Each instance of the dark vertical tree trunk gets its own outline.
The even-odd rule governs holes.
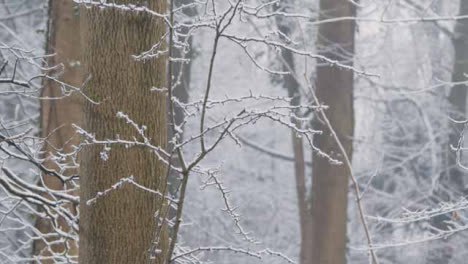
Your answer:
[[[180,37],[179,41],[183,42],[187,41],[188,46],[186,50],[180,49],[173,49],[175,59],[176,58],[184,58],[190,60],[187,62],[176,62],[172,64],[174,76],[173,83],[178,83],[173,90],[173,96],[176,97],[179,102],[187,103],[189,99],[190,84],[191,78],[191,67],[194,53],[192,49],[192,38]],[[169,193],[172,195],[176,195],[180,174],[171,170],[168,181],[169,183]],[[174,105],[174,118],[177,126],[181,125],[184,121],[185,117],[184,110],[177,105]],[[183,8],[181,14],[187,17],[193,17],[196,13],[196,8]],[[176,7],[190,4],[191,0],[177,0],[174,2]],[[180,167],[180,163],[179,158],[175,154],[171,163],[176,167]],[[168,140],[172,140],[174,133],[171,128],[171,124],[168,124]],[[188,34],[188,29],[182,28],[179,33],[182,37]],[[183,130],[178,134],[179,138],[179,142],[183,142]],[[174,216],[176,212],[172,212],[172,208],[170,208],[171,211],[169,215]],[[173,149],[173,145],[169,145],[169,149]],[[168,114],[168,120],[170,120],[169,113]]]
[[[188,28],[182,28],[179,33],[182,36],[178,38],[180,42],[188,41],[188,46],[185,50],[179,49],[173,49],[174,57],[179,58],[183,58],[191,60],[187,62],[181,62],[173,63],[173,70],[175,81],[180,81],[176,87],[173,92],[174,96],[178,98],[178,100],[184,103],[188,102],[190,88],[191,72],[191,61],[193,56],[192,43],[192,39],[184,36],[188,34]],[[175,120],[178,125],[183,122],[184,118],[184,114],[182,109],[179,107],[175,107]],[[191,17],[195,16],[196,12],[196,8],[183,8],[181,14],[187,17]],[[176,7],[188,5],[193,1],[190,0],[175,0]]]
[[[440,184],[445,187],[439,188],[435,194],[438,202],[442,199],[444,201],[449,201],[468,194],[466,186],[468,182],[466,179],[467,173],[457,165],[456,154],[452,149],[452,146],[456,148],[464,125],[449,121],[449,134],[446,157],[445,170],[441,175]],[[454,49],[454,63],[452,73],[452,82],[462,82],[468,80],[466,76],[468,72],[468,21],[457,19],[452,41]],[[450,112],[447,114],[456,120],[466,120],[467,88],[465,84],[459,84],[452,87],[448,98]],[[428,263],[448,263],[452,257],[453,247],[451,240],[443,240],[437,249],[432,251],[429,256]],[[447,215],[441,215],[432,218],[432,225],[437,228],[443,230],[447,230],[451,228],[447,222],[452,217]],[[459,14],[464,15],[468,13],[468,0],[460,0],[459,5]]]
[[[311,229],[311,218],[309,202],[306,196],[306,189],[304,152],[302,138],[297,136],[295,131],[291,130],[291,140],[294,158],[294,168],[298,206],[300,226],[301,243],[300,254],[300,263],[311,263],[310,249],[312,245],[310,227]],[[292,73],[288,75],[284,75],[282,79],[283,85],[287,90],[288,94],[288,97],[292,98],[290,105],[295,106],[300,104],[300,85],[296,79],[295,72],[294,56],[290,50],[282,50],[281,55],[282,56],[281,60],[283,71]],[[291,32],[290,25],[281,17],[276,17],[278,28],[284,35],[289,36]],[[301,124],[296,119],[292,118],[292,121],[299,129]],[[296,111],[296,116],[300,116],[300,112]]]
[[[464,20],[457,20],[453,40],[452,40],[454,48],[454,65],[452,75],[452,82],[458,82],[467,81],[468,79],[465,75],[468,73],[468,21]],[[453,87],[452,88],[449,95],[449,102],[456,114],[451,116],[458,120],[465,120],[466,114],[467,88],[465,84],[460,84]],[[457,166],[455,155],[449,148],[449,153],[448,164],[449,168],[450,182],[454,183],[459,186],[464,186],[462,176],[463,174]],[[453,128],[449,137],[449,145],[456,147],[460,137],[460,133],[463,128],[463,124],[452,124]],[[460,0],[459,14],[463,15],[468,13],[468,0]]]
[[[332,165],[326,158],[313,154],[312,183],[312,233],[311,264],[341,264],[345,263],[348,182],[349,172],[345,165]],[[334,65],[326,65],[318,64],[317,69],[316,94],[321,103],[330,106],[326,113],[351,161],[352,149],[352,139],[354,127],[353,100],[353,72]],[[352,65],[352,55],[354,51],[354,40],[355,22],[351,20],[319,24],[317,47],[321,55],[348,65]],[[349,0],[320,0],[320,20],[339,17],[355,17],[355,6]],[[315,129],[323,130],[324,134],[314,137],[314,143],[317,147],[343,161],[338,146],[327,127],[317,118],[315,122]]]
[[[130,139],[137,134],[135,130],[123,120],[116,118],[116,113],[120,111],[126,114],[138,124],[147,126],[145,132],[152,144],[165,148],[167,137],[165,98],[163,93],[149,91],[153,87],[165,87],[166,62],[163,57],[146,61],[135,61],[132,56],[149,49],[152,45],[159,41],[166,29],[163,20],[142,12],[131,12],[110,8],[82,7],[82,33],[84,56],[84,71],[91,76],[84,90],[89,97],[101,101],[99,105],[85,103],[83,121],[85,129],[95,134],[97,139],[122,138]],[[150,256],[149,251],[152,244],[152,235],[156,224],[153,215],[165,203],[161,198],[130,185],[126,185],[100,198],[92,206],[85,203],[99,192],[109,188],[122,178],[133,175],[136,182],[154,190],[162,190],[166,182],[167,171],[163,163],[159,161],[156,155],[147,149],[135,147],[127,148],[113,145],[106,162],[100,156],[103,147],[89,146],[82,152],[80,207],[80,263],[93,264],[145,263]],[[119,4],[145,4],[150,9],[160,13],[166,12],[166,3],[162,0],[138,1],[114,1]],[[151,263],[165,264],[167,252],[167,232],[163,232],[159,240],[159,253]]]
[[[57,65],[61,63],[65,67],[61,67],[55,72],[48,72],[48,74],[61,74],[59,77],[61,81],[80,88],[82,80],[82,69],[79,62],[81,54],[79,27],[79,18],[76,6],[72,1],[49,0],[49,13],[48,36],[46,47],[47,54],[55,54],[55,56],[49,58],[47,62],[49,66]],[[41,131],[41,137],[47,137],[48,141],[43,150],[46,154],[46,162],[43,164],[50,169],[57,169],[53,161],[47,160],[48,153],[56,154],[56,150],[61,148],[64,153],[72,151],[72,146],[77,144],[78,139],[75,135],[75,131],[71,124],[79,124],[81,120],[81,107],[82,101],[80,95],[74,94],[61,100],[41,100],[41,115],[40,119]],[[68,243],[69,255],[78,255],[77,245],[75,241],[69,241],[55,244],[52,248],[47,248],[43,241],[37,239],[33,246],[33,254],[36,256],[51,256],[50,250],[56,253],[65,251],[65,247],[64,243]],[[42,97],[62,97],[61,87],[56,82],[46,81],[42,93]],[[42,176],[44,184],[49,188],[56,190],[60,190],[64,187],[56,177],[46,174]],[[53,231],[50,219],[46,218],[37,218],[36,223],[36,227],[41,233],[46,234]],[[65,233],[69,228],[63,220],[59,220],[61,225],[60,227]],[[67,170],[62,174],[67,175],[76,174],[77,170]],[[52,260],[46,260],[42,263],[53,263]],[[75,208],[70,208],[72,213],[76,213]],[[57,71],[64,71],[60,73]]]

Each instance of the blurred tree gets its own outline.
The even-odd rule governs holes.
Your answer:
[[[303,141],[301,137],[299,137],[294,129],[291,129],[291,142],[293,150],[294,164],[294,170],[298,203],[300,234],[301,234],[300,263],[312,263],[310,258],[311,236],[310,228],[312,227],[311,222],[311,214],[309,201],[307,200],[306,193],[306,178]],[[282,75],[282,84],[287,89],[288,97],[292,98],[291,103],[290,101],[291,106],[299,106],[301,100],[300,85],[297,79],[296,68],[294,61],[294,54],[290,50],[282,49],[280,58],[283,72],[290,72],[290,74]],[[276,19],[278,30],[285,36],[290,36],[293,31],[293,27],[284,17],[278,16]],[[301,122],[296,118],[291,118],[291,121],[297,128],[301,128]],[[288,12],[287,7],[283,10],[275,7],[275,12]],[[300,110],[296,110],[294,113],[297,117],[301,116]]]
[[[187,103],[189,99],[192,60],[194,59],[193,41],[188,28],[182,27],[179,33],[179,43],[185,43],[186,47],[176,48],[172,48],[173,57],[182,59],[182,62],[171,62],[172,70],[171,74],[173,79],[173,95],[180,103]],[[190,7],[191,0],[178,0],[173,2],[176,7],[186,6],[174,21],[182,23],[186,19],[195,16],[197,12],[196,8]],[[185,118],[184,109],[178,105],[174,104],[174,118],[177,126],[181,126],[177,135],[179,139],[179,143],[183,141],[184,132],[183,129]],[[169,193],[172,195],[177,196],[177,190],[179,173],[175,172],[171,170],[168,181]],[[171,141],[175,134],[172,130],[172,125],[168,122],[168,131],[169,149],[173,149]],[[180,159],[174,154],[171,163],[176,167],[180,167]],[[172,217],[175,215],[171,207],[169,216]],[[169,110],[168,112],[168,120],[171,120]]]
[[[47,58],[47,66],[57,68],[48,74],[58,78],[65,83],[77,87],[81,87],[82,77],[82,69],[80,63],[81,50],[80,46],[79,19],[77,6],[72,1],[50,0],[49,4],[48,33],[46,43],[46,54],[56,54]],[[71,124],[79,124],[81,120],[81,109],[82,101],[80,95],[73,94],[60,100],[41,100],[41,116],[40,120],[41,130],[41,137],[48,138],[43,150],[46,156],[44,166],[51,170],[60,170],[52,158],[60,152],[65,153],[73,151],[73,147],[78,141],[75,131]],[[56,253],[65,251],[64,243],[68,243],[67,247],[70,255],[77,255],[77,246],[74,241],[64,241],[58,242],[57,236],[48,239],[52,244],[52,248],[46,247],[43,240],[35,240],[33,254],[37,256],[50,256],[50,249]],[[63,96],[62,84],[46,78],[41,96],[45,98],[58,98]],[[43,174],[41,183],[54,190],[61,190],[65,186],[55,175]],[[42,217],[38,216],[35,227],[43,234],[51,233],[53,228],[50,219],[46,216]],[[68,176],[78,173],[75,169],[68,169],[62,174]],[[68,225],[64,223],[64,219],[59,219],[62,229],[69,229]],[[71,213],[76,214],[76,208],[70,208]],[[44,263],[53,263],[53,260],[44,260]]]
[[[457,120],[466,120],[467,88],[465,83],[460,84],[460,82],[466,82],[467,79],[466,74],[468,71],[468,21],[463,19],[457,20],[452,40],[455,54],[454,55],[454,64],[452,74],[452,80],[455,84],[450,91],[449,98],[449,102],[455,113],[455,115],[450,115]],[[449,180],[453,185],[462,188],[457,191],[462,191],[465,187],[466,182],[463,179],[464,173],[457,165],[456,156],[450,148],[448,151],[448,162]],[[449,148],[452,146],[456,147],[460,138],[460,133],[462,132],[464,124],[453,124],[453,128],[450,132],[449,141]],[[468,0],[461,0],[459,4],[459,14],[464,15],[468,13]]]
[[[468,68],[468,20],[461,19],[456,21],[454,31],[451,37],[454,50],[454,59],[452,73],[452,78],[453,86],[450,91],[448,98],[449,104],[449,116],[458,121],[466,120],[467,96],[467,88],[466,84]],[[464,123],[455,123],[449,120],[450,124],[449,137],[446,152],[446,159],[445,169],[441,175],[440,186],[436,189],[435,198],[447,202],[459,199],[459,197],[467,195],[467,189],[466,171],[459,167],[457,163],[457,153],[451,148],[459,146],[459,141],[465,125]],[[428,263],[448,263],[452,257],[453,253],[453,247],[450,240],[442,240],[438,248],[429,255]],[[452,215],[443,214],[434,217],[431,221],[432,225],[438,229],[446,231],[453,227],[448,221],[452,220]],[[468,0],[460,0],[458,13],[462,16],[468,13]],[[460,155],[463,156],[461,150]],[[463,162],[463,158],[459,161]]]

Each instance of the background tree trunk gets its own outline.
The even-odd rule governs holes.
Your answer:
[[[312,245],[311,252],[312,256],[311,263],[318,264],[340,264],[345,263],[348,179],[349,171],[345,165],[333,165],[326,159],[314,153],[312,173],[313,178],[312,189]],[[353,102],[353,72],[333,65],[317,65],[316,94],[321,103],[330,107],[326,112],[330,122],[344,146],[350,159],[352,152],[352,139],[354,127]],[[355,23],[351,20],[320,24],[319,28],[317,44],[320,54],[344,64],[352,65],[352,55],[354,51],[354,35]],[[355,17],[355,7],[349,0],[320,0],[320,20],[338,17]],[[316,119],[315,128],[325,132],[314,138],[314,144],[322,150],[341,160],[339,148],[325,125]]]
[[[440,185],[435,194],[436,202],[449,202],[460,198],[459,197],[467,195],[467,187],[466,172],[457,165],[456,154],[451,147],[457,147],[464,124],[458,124],[449,120],[449,135],[446,153],[446,167],[444,171],[441,175]],[[455,29],[452,37],[452,41],[454,49],[454,61],[452,73],[452,82],[462,82],[468,79],[465,75],[468,73],[468,21],[462,19],[456,21]],[[465,84],[459,84],[452,87],[449,94],[448,100],[449,104],[448,108],[449,110],[448,115],[456,120],[466,120],[467,88]],[[452,257],[454,248],[452,240],[441,240],[439,247],[432,251],[428,258],[428,263],[448,263]],[[447,230],[452,227],[447,223],[452,217],[448,215],[440,215],[435,217],[431,220],[431,224],[435,227],[441,230]],[[459,15],[464,15],[468,13],[468,0],[460,0],[459,5]]]
[[[190,89],[192,60],[194,60],[193,41],[191,37],[181,37],[188,34],[188,29],[182,28],[179,33],[179,41],[183,42],[187,41],[188,46],[187,50],[182,50],[182,48],[173,48],[173,57],[178,58],[184,58],[190,60],[187,62],[172,62],[173,81],[177,83],[172,92],[174,97],[176,97],[179,102],[186,103],[188,102]],[[177,187],[180,180],[180,173],[171,170],[168,181],[169,183],[169,193],[174,196],[177,196]],[[185,118],[184,110],[176,104],[174,104],[174,117],[176,125],[179,126],[184,122]],[[194,17],[197,12],[195,8],[183,8],[181,12],[183,16],[190,17]],[[182,6],[190,4],[190,0],[176,0],[174,3],[176,8]],[[172,165],[176,167],[180,167],[180,161],[177,155],[173,155]],[[174,135],[171,124],[168,123],[168,140],[172,139]],[[183,141],[184,132],[182,127],[178,135],[179,137],[179,142]],[[170,207],[169,218],[171,218],[175,216],[174,208]],[[169,149],[173,149],[173,145],[168,145]],[[169,116],[168,112],[168,120],[170,120]]]
[[[303,142],[301,137],[298,137],[295,131],[291,129],[291,142],[293,150],[294,164],[294,171],[298,204],[300,231],[301,238],[300,259],[300,263],[311,263],[310,249],[312,245],[310,227],[311,229],[311,213],[309,203],[309,201],[306,196],[306,178],[305,166]],[[288,50],[281,50],[281,56],[282,70],[291,74],[282,76],[282,82],[288,93],[288,97],[293,98],[290,103],[291,106],[295,106],[299,105],[301,100],[300,85],[296,79],[294,56],[292,52]],[[285,35],[290,37],[291,31],[291,27],[283,17],[279,16],[276,19],[278,29]],[[291,122],[299,129],[301,125],[296,118],[291,118]],[[300,116],[302,114],[298,111],[294,111],[296,116]],[[275,9],[274,11],[279,11]]]
[[[132,56],[149,49],[161,38],[165,31],[164,21],[142,12],[124,12],[112,8],[82,7],[82,32],[84,52],[84,71],[92,77],[86,85],[85,93],[102,104],[96,105],[86,102],[84,108],[84,127],[99,139],[115,138],[117,134],[122,138],[130,139],[136,135],[135,129],[116,117],[117,111],[122,111],[138,124],[147,126],[146,134],[152,144],[165,148],[167,138],[166,127],[165,94],[158,92],[150,92],[151,87],[165,87],[165,61],[163,57],[146,61],[134,61]],[[110,187],[124,177],[134,176],[136,182],[154,190],[161,190],[166,183],[166,168],[157,158],[155,154],[145,149],[133,147],[112,146],[107,162],[99,157],[103,147],[91,146],[83,150],[82,157],[80,220],[80,263],[93,264],[144,263],[150,257],[148,252],[152,243],[152,234],[155,227],[154,212],[159,209],[164,201],[159,197],[131,186],[126,185],[101,198],[91,206],[86,205],[86,201],[94,197],[96,193]],[[137,1],[115,1],[120,4],[147,4],[147,8],[163,14],[166,10],[166,2],[161,0]],[[152,263],[165,263],[167,247],[167,235],[164,231],[158,246],[161,251]]]
[[[79,27],[79,18],[78,11],[73,1],[49,0],[49,15],[48,32],[46,50],[46,54],[57,54],[49,58],[47,62],[49,66],[64,64],[58,70],[48,74],[58,74],[61,81],[76,87],[80,87],[82,80],[82,69],[79,62],[81,54]],[[75,136],[75,130],[71,125],[72,123],[79,124],[81,120],[81,107],[82,103],[81,96],[73,93],[71,96],[58,100],[41,100],[41,115],[40,119],[41,131],[41,137],[47,137],[48,141],[43,150],[46,153],[53,153],[57,154],[57,149],[62,149],[63,154],[72,151],[72,146],[77,144],[79,138]],[[65,248],[63,243],[56,244],[51,249],[46,247],[44,242],[40,240],[36,240],[33,246],[33,254],[36,256],[50,256],[52,252],[48,251],[52,249],[55,252],[62,252]],[[42,97],[61,97],[62,93],[60,85],[52,81],[45,81],[42,93]],[[63,188],[62,184],[55,176],[47,175],[42,175],[44,184],[50,189],[59,190]],[[52,232],[51,220],[47,218],[37,218],[36,223],[36,227],[41,233],[46,234]],[[78,255],[77,245],[74,241],[68,241],[69,255]],[[58,169],[53,161],[47,160],[43,165],[50,169]],[[66,176],[77,173],[77,171],[70,169],[63,173]],[[65,222],[59,220],[64,231],[68,232],[68,227]],[[41,263],[53,263],[52,260],[46,260]],[[70,208],[71,213],[76,213],[75,208]]]
[[[452,75],[452,82],[459,82],[466,81],[468,78],[464,75],[468,73],[468,21],[464,20],[457,20],[454,35],[452,40],[454,48],[454,63]],[[455,113],[455,115],[450,115],[457,120],[463,120],[466,118],[467,88],[465,84],[452,86],[449,96],[449,102]],[[462,176],[465,174],[457,167],[455,154],[450,148],[448,151],[448,160],[450,182],[456,183],[452,186],[456,186],[460,187],[465,185]],[[460,133],[463,128],[463,124],[452,124],[453,129],[450,133],[449,140],[449,145],[456,147],[460,138]],[[459,13],[461,15],[468,13],[468,0],[460,0]]]

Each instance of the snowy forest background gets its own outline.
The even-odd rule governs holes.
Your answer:
[[[468,202],[465,198],[468,190],[467,174],[462,167],[467,97],[465,83],[468,72],[468,1],[416,0],[341,0],[356,7],[354,46],[354,54],[345,54],[353,63],[354,81],[354,129],[352,163],[353,173],[359,183],[365,216],[379,263],[465,263],[467,255]],[[180,263],[300,263],[301,228],[293,147],[290,128],[272,119],[259,119],[255,124],[240,128],[232,138],[227,138],[200,163],[207,173],[194,173],[189,177],[177,247],[173,253],[183,255],[176,260]],[[18,187],[6,177],[9,170],[31,185],[38,183],[43,170],[36,164],[44,161],[42,150],[45,142],[41,133],[41,93],[48,71],[45,63],[49,58],[46,49],[50,0],[0,0],[0,161],[1,172],[0,203],[0,263],[43,263],[33,252],[34,241],[43,239],[36,229],[35,205],[8,190],[7,185]],[[281,49],[258,43],[249,44],[248,49],[229,41],[220,41],[212,81],[211,101],[214,111],[207,111],[207,120],[221,120],[246,108],[256,111],[273,108],[290,96],[286,76],[271,73],[285,71],[282,65],[286,54]],[[240,1],[247,7],[265,6],[266,12],[284,15],[261,18],[260,14],[235,17],[229,29],[229,34],[287,43],[313,53],[323,49],[336,49],[332,46],[316,47],[319,10],[319,0]],[[185,54],[190,60],[181,76],[188,103],[203,100],[213,47],[213,29],[200,27],[191,35],[189,52]],[[372,263],[352,184],[349,180],[346,237],[346,263]],[[313,104],[307,79],[313,81],[316,75],[315,68],[321,61],[298,53],[292,54],[293,74],[299,84],[295,96],[303,106]],[[176,0],[175,6],[197,4],[175,16],[175,20],[189,17],[198,18],[201,23],[208,20],[212,1]],[[311,197],[312,149],[303,139],[306,196]],[[183,128],[184,139],[197,134],[200,125],[198,118],[188,118]],[[76,263],[77,257],[63,257],[61,252],[46,261],[53,263]],[[300,109],[301,122],[310,124],[316,115],[309,109]],[[198,141],[185,147],[186,155],[195,155],[199,149]],[[230,0],[216,0],[220,11],[238,2]],[[73,96],[85,96],[68,86],[64,91],[65,98],[72,91]],[[18,81],[30,83],[27,88],[11,82],[13,74]],[[80,66],[78,61],[66,61],[64,68]],[[197,104],[186,108],[197,116]],[[9,143],[9,137],[17,141],[19,148]],[[77,239],[77,233],[70,231],[70,239]],[[453,96],[454,88],[465,91]],[[227,98],[245,98],[233,103]],[[226,201],[236,211],[226,210]],[[81,1],[74,1],[76,13]],[[215,139],[217,134],[207,134],[208,138]],[[211,247],[188,254],[191,250]],[[24,187],[25,194],[34,189]],[[451,177],[450,170],[458,170]]]

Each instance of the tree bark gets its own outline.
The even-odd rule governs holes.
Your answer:
[[[349,172],[345,165],[333,165],[326,159],[314,153],[312,171],[312,226],[311,230],[312,234],[311,263],[318,264],[341,264],[345,263],[348,182]],[[350,160],[352,153],[352,139],[354,127],[353,102],[353,72],[334,65],[317,65],[316,94],[321,103],[330,107],[326,112],[331,124],[339,137]],[[352,65],[352,55],[354,51],[354,38],[355,22],[350,20],[320,24],[318,33],[317,46],[321,54],[333,60],[339,61],[343,64]],[[339,17],[355,17],[355,7],[349,0],[320,0],[320,20]],[[336,158],[343,160],[339,155],[340,151],[337,144],[324,124],[317,118],[314,123],[314,128],[324,131],[322,135],[314,137],[314,144],[323,151],[330,154]]]
[[[84,92],[93,99],[101,102],[98,106],[86,101],[84,108],[84,128],[93,133],[98,139],[121,138],[131,139],[136,134],[135,130],[123,120],[116,118],[116,113],[120,111],[128,115],[136,123],[147,127],[145,133],[153,145],[166,147],[167,136],[165,104],[165,95],[160,92],[150,92],[151,87],[165,87],[166,61],[163,57],[146,61],[135,61],[132,56],[149,49],[160,40],[165,31],[164,21],[145,12],[123,11],[114,8],[82,7],[82,35],[84,51],[84,70],[90,77]],[[87,146],[82,153],[80,207],[80,263],[93,264],[145,263],[150,257],[150,250],[152,243],[152,234],[156,226],[155,211],[163,207],[164,199],[130,185],[125,185],[97,200],[95,204],[89,206],[85,203],[99,192],[109,188],[122,178],[133,175],[135,181],[148,188],[161,191],[166,183],[167,168],[158,159],[154,153],[143,148],[118,146],[113,145],[106,162],[101,157],[102,146]],[[119,4],[145,4],[150,9],[159,13],[166,13],[166,3],[162,0],[136,1],[114,1]],[[159,238],[157,258],[150,262],[160,264],[165,263],[167,252],[167,229]]]
[[[56,55],[48,58],[47,64],[50,66],[64,64],[58,70],[47,74],[59,75],[60,80],[75,87],[81,86],[82,76],[82,69],[79,62],[81,54],[79,27],[79,16],[75,4],[71,1],[49,0],[49,15],[48,34],[46,42],[46,53]],[[56,154],[58,148],[65,153],[73,151],[72,146],[77,144],[78,138],[71,124],[79,124],[81,120],[81,96],[73,93],[71,96],[58,100],[41,100],[41,114],[40,119],[41,137],[49,139],[43,150],[48,155],[49,153]],[[42,240],[35,240],[33,247],[33,256],[51,256],[52,252],[59,253],[66,249],[64,243],[55,244],[49,249]],[[62,93],[60,85],[52,81],[45,81],[41,97],[61,97]],[[42,178],[45,185],[50,189],[61,190],[64,186],[55,176],[43,174]],[[37,218],[35,226],[43,234],[51,233],[53,229],[49,218]],[[78,255],[77,245],[76,241],[67,241],[68,255],[74,256]],[[55,163],[46,158],[44,166],[50,169],[58,169]],[[64,232],[68,232],[69,228],[62,218],[60,227]],[[76,169],[69,169],[62,174],[66,176],[77,173]],[[53,263],[52,260],[45,260],[41,263]],[[75,208],[70,208],[71,213],[76,214]],[[56,238],[47,241],[57,243]]]

